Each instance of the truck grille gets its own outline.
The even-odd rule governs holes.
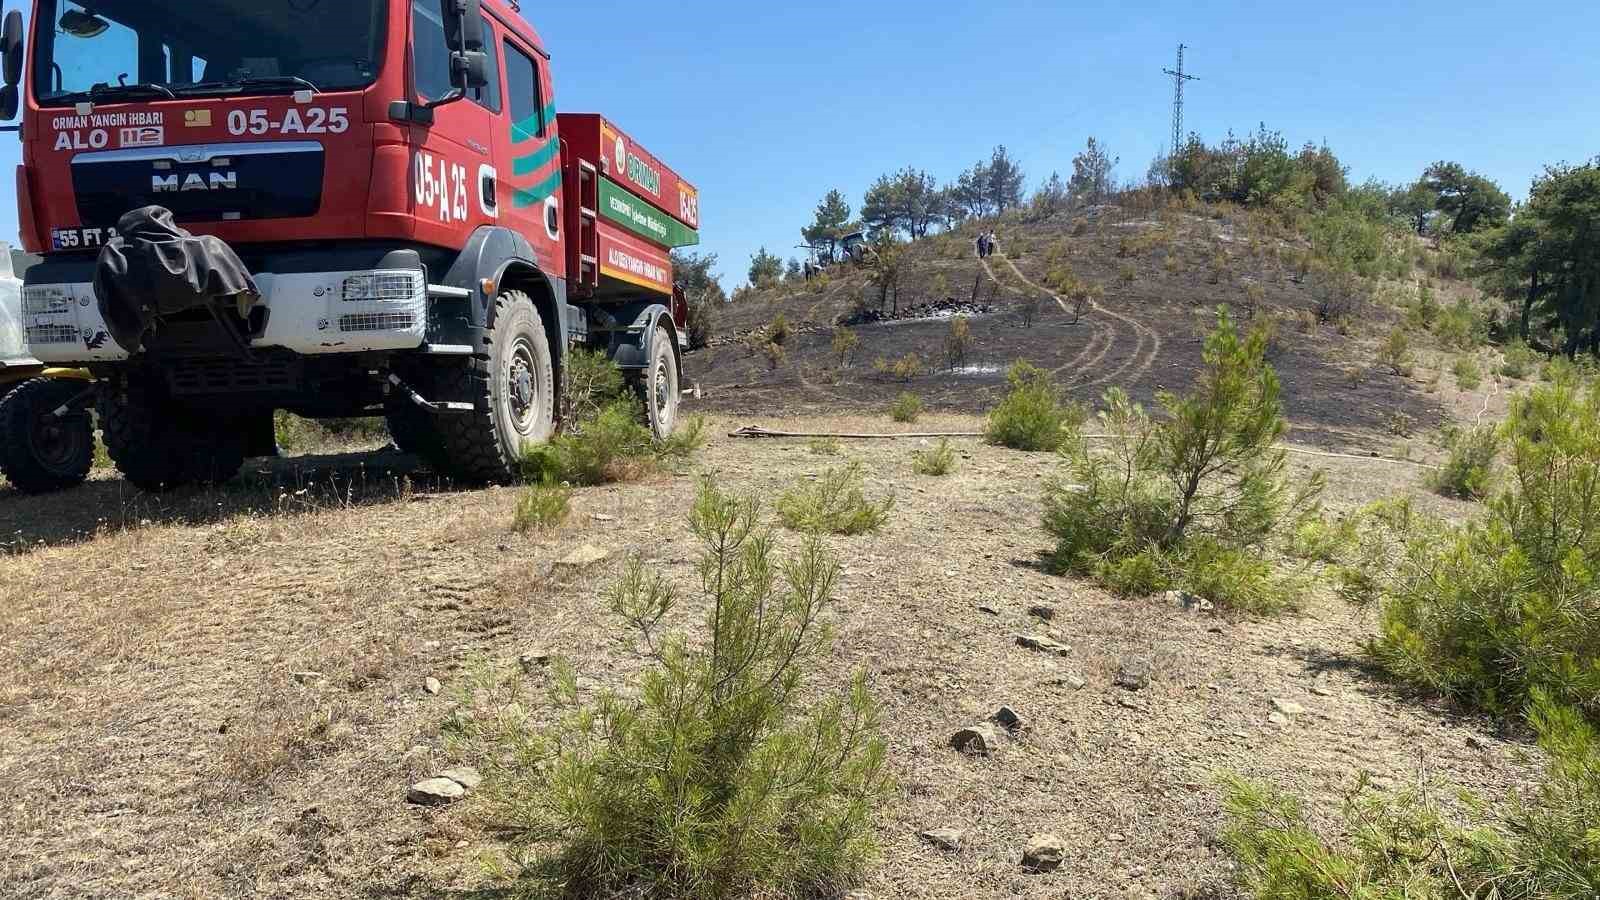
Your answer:
[[[367,313],[341,316],[339,322],[340,332],[408,331],[413,328],[417,319],[412,313]]]
[[[26,327],[27,340],[30,344],[47,345],[69,344],[78,342],[78,330],[75,325],[43,325]]]
[[[289,359],[248,362],[236,359],[183,359],[174,361],[166,367],[170,389],[176,395],[255,393],[296,390],[299,386],[298,367]]]
[[[179,223],[310,217],[321,207],[326,153],[320,143],[289,141],[125,149],[78,154],[71,163],[73,186],[83,224],[93,227],[112,227],[127,211],[154,204],[171,209]]]

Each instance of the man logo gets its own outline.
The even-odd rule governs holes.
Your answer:
[[[179,193],[195,191],[207,191],[234,190],[238,189],[237,172],[213,172],[206,176],[196,173],[191,173],[184,177],[176,174],[166,176],[158,175],[152,176],[152,190],[156,193]]]

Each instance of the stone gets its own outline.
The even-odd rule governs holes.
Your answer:
[[[1034,635],[1017,635],[1016,640],[1017,645],[1026,649],[1048,654],[1065,657],[1072,655],[1072,648],[1046,636],[1033,634]]]
[[[482,782],[482,775],[475,769],[468,766],[457,766],[440,773],[441,778],[449,779],[469,791],[477,788]]]
[[[441,806],[457,802],[466,796],[467,790],[459,783],[448,778],[436,777],[419,782],[411,786],[407,795],[408,801],[416,805],[431,806]]]
[[[1000,616],[1000,610],[988,604],[982,604],[977,607],[978,611],[985,614],[993,616]]]
[[[1170,591],[1164,596],[1168,605],[1185,612],[1200,614],[1215,612],[1214,604],[1203,598],[1185,591]]]
[[[1047,622],[1052,621],[1056,618],[1057,612],[1056,608],[1048,605],[1036,605],[1029,608],[1029,612],[1030,616]]]
[[[584,544],[575,549],[556,563],[559,568],[582,570],[604,561],[611,556],[611,552],[590,544]]]
[[[1069,675],[1062,678],[1059,683],[1064,686],[1076,691],[1085,689],[1088,685],[1087,680],[1074,675]]]
[[[1021,866],[1028,872],[1039,874],[1056,871],[1064,862],[1066,846],[1062,839],[1053,834],[1044,833],[1032,835],[1024,847]]]
[[[310,671],[291,672],[291,678],[298,684],[304,685],[323,678],[322,673]]]
[[[617,517],[606,514],[596,513],[591,515],[592,520],[599,523],[611,523],[617,521]]]
[[[1302,704],[1286,698],[1274,698],[1271,704],[1274,710],[1282,715],[1291,717],[1303,715],[1308,711]]]
[[[1022,731],[1025,726],[1024,720],[1012,709],[1007,706],[1002,706],[989,720],[1012,732]]]
[[[981,724],[957,731],[950,740],[950,747],[964,754],[974,756],[990,756],[1000,744],[1000,735],[993,725]]]
[[[1270,723],[1279,727],[1285,727],[1290,724],[1290,720],[1288,716],[1278,712],[1272,712],[1268,718]]]
[[[922,840],[941,850],[949,852],[959,851],[963,842],[966,832],[960,829],[952,828],[941,828],[921,832],[919,836]]]
[[[426,694],[433,695],[438,695],[442,690],[442,685],[438,679],[433,677],[429,677],[424,680],[423,687]]]
[[[519,655],[518,662],[523,671],[528,674],[548,666],[554,657],[544,651],[529,651]]]
[[[1115,685],[1129,691],[1137,692],[1145,689],[1150,686],[1153,674],[1153,666],[1149,660],[1141,658],[1132,658],[1122,663],[1115,678]]]
[[[1316,696],[1320,697],[1329,698],[1336,696],[1335,691],[1323,685],[1316,685],[1311,688],[1311,693]]]

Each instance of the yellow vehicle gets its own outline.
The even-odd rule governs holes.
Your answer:
[[[94,436],[88,401],[92,395],[92,381],[85,370],[47,369],[41,365],[0,363],[0,473],[20,492],[36,494],[62,490],[84,483],[93,464]]]
[[[0,476],[23,493],[45,493],[70,488],[85,481],[92,466],[94,450],[93,427],[88,407],[92,394],[92,379],[85,370],[48,368],[33,357],[27,344],[28,329],[20,299],[22,283],[12,273],[13,256],[9,248],[0,243]]]

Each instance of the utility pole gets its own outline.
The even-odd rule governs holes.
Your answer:
[[[1181,150],[1183,139],[1184,91],[1186,82],[1198,80],[1195,76],[1185,73],[1185,54],[1186,46],[1180,43],[1178,49],[1176,70],[1164,69],[1164,73],[1173,77],[1175,85],[1175,95],[1173,111],[1172,142],[1169,153],[1175,158]]]

